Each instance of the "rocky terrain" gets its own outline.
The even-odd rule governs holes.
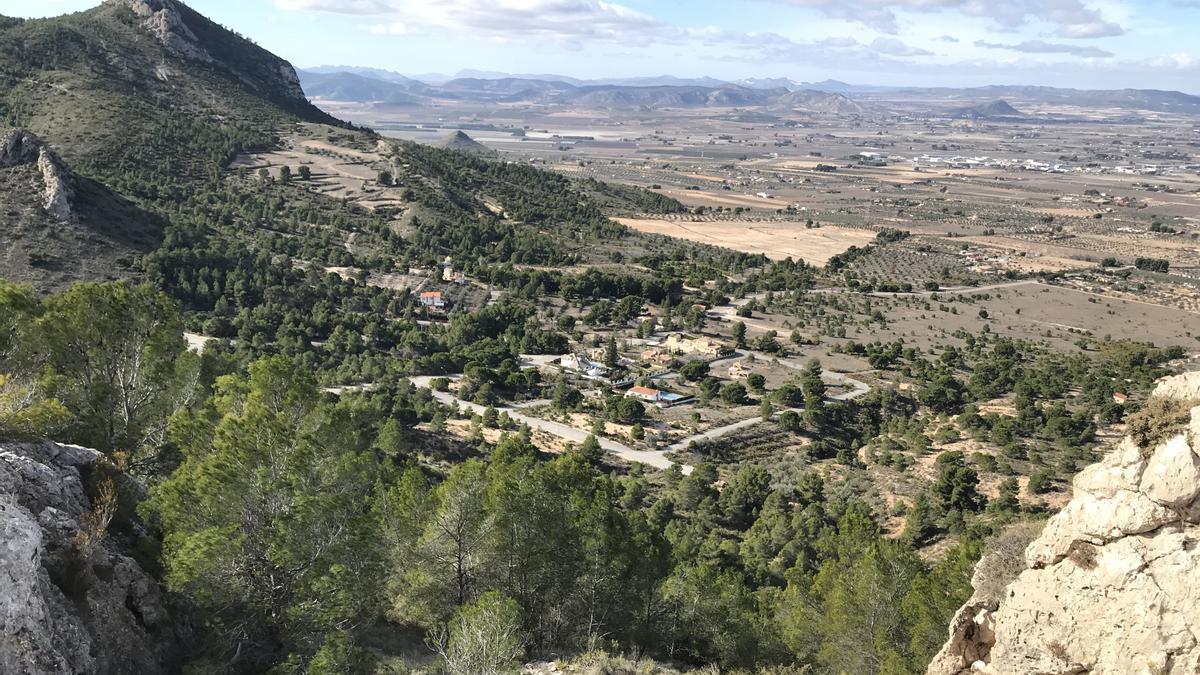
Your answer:
[[[1039,537],[1025,549],[1022,570],[1012,583],[997,589],[995,560],[982,560],[973,579],[975,594],[954,618],[949,641],[928,668],[928,675],[951,675],[959,673],[1019,673],[1047,675],[1141,673],[1200,673],[1200,553],[1200,456],[1200,373],[1190,373],[1163,380],[1153,392],[1165,409],[1176,413],[1144,423],[1130,422],[1134,431],[1102,460],[1076,475],[1072,501],[1049,521]]]
[[[45,443],[0,443],[0,577],[7,580],[0,584],[0,672],[10,675],[53,673],[168,673],[174,631],[158,584],[130,553],[137,541],[146,539],[143,525],[132,514],[132,504],[140,495],[142,487],[119,472],[107,470],[99,452],[74,446]]]
[[[0,252],[0,272],[7,278],[48,289],[81,279],[119,278],[132,275],[135,256],[151,250],[157,243],[161,226],[155,218],[99,183],[76,174],[52,147],[24,128],[0,132],[0,205],[5,208],[6,217],[0,224],[0,234],[6,245]]]
[[[60,221],[67,221],[72,217],[71,200],[74,194],[74,177],[59,157],[35,136],[27,131],[19,129],[12,129],[7,132],[0,141],[0,168],[8,168],[29,164],[36,164],[42,179],[41,191],[44,209],[47,214]]]

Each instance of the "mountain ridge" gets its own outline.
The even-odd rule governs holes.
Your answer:
[[[893,97],[918,97],[927,99],[932,108],[954,103],[951,114],[1009,98],[1028,103],[1188,113],[1200,113],[1200,98],[1183,92],[1151,89],[1089,90],[1039,86],[992,85],[966,88],[851,85],[834,79],[806,84],[785,78],[748,79],[730,82],[713,78],[676,78],[671,76],[585,80],[563,76],[523,76],[484,71],[468,71],[441,82],[427,83],[394,73],[366,68],[344,68],[322,67],[324,78],[312,78],[313,70],[301,72],[301,78],[313,82],[308,94],[326,99],[340,71],[351,76],[403,84],[404,92],[433,99],[442,98],[467,100],[551,104],[583,104],[617,108],[626,107],[775,106],[786,109],[789,96],[801,102],[796,107],[812,112],[859,113],[874,103]],[[1010,116],[1022,113],[996,110],[986,116]],[[348,102],[372,102],[366,96],[351,97]],[[822,101],[817,94],[832,97]]]

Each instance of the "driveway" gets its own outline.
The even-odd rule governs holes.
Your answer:
[[[519,408],[515,406],[511,407],[498,406],[495,410],[504,412],[515,421],[577,444],[583,443],[591,433],[562,423],[530,416],[519,412]],[[598,436],[597,439],[602,449],[628,462],[637,462],[660,469],[669,468],[675,463],[665,457],[665,451],[638,450],[618,442]],[[482,414],[487,407],[455,397],[452,393],[433,390],[432,394],[435,399],[446,405],[457,404],[459,408],[477,414]],[[420,376],[409,378],[416,387],[430,388],[430,383],[438,376]],[[682,472],[686,475],[691,473],[693,467],[689,465],[681,465]],[[452,380],[460,378],[461,374],[447,377]],[[521,361],[526,362],[524,355]]]

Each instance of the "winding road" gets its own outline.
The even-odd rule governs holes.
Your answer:
[[[505,413],[513,420],[577,444],[585,441],[591,433],[562,423],[530,416],[519,412],[520,406],[497,406],[496,411]],[[637,462],[660,469],[669,468],[675,463],[665,457],[665,451],[638,450],[618,442],[598,436],[597,439],[602,449],[626,461]],[[434,399],[446,405],[456,405],[461,409],[477,414],[483,414],[487,407],[455,397],[452,393],[432,390],[430,384],[438,376],[420,376],[409,378],[414,386],[431,389]],[[693,467],[689,465],[681,465],[682,472],[686,475],[691,473]],[[447,379],[458,380],[461,375],[447,376]]]
[[[685,450],[693,442],[710,441],[763,422],[760,416],[750,418],[711,429],[683,439],[662,450],[639,450],[610,439],[596,436],[601,448],[628,462],[637,462],[660,469],[666,469],[676,464],[665,456],[667,452]],[[513,420],[574,443],[583,443],[591,433],[569,425],[524,414],[519,410],[549,403],[546,399],[504,406],[497,406],[496,411],[505,413]],[[483,414],[487,407],[456,397],[452,393],[434,390],[431,385],[434,380],[443,377],[450,380],[460,379],[462,375],[445,376],[414,376],[409,379],[415,387],[430,389],[434,399],[445,405],[453,405],[476,414]],[[825,372],[822,377],[828,384],[851,387],[849,391],[827,397],[832,401],[850,400],[864,395],[870,391],[870,386],[861,381],[839,373]],[[792,370],[804,370],[804,364],[786,359],[778,359],[768,354],[740,349],[736,355],[722,360],[738,360],[752,355],[757,359],[773,362]],[[529,356],[521,355],[521,368],[531,368],[547,365],[560,356],[548,355]],[[690,474],[693,469],[690,465],[680,464],[683,475]],[[782,410],[775,413],[773,417],[787,411]],[[804,408],[791,408],[797,413]]]

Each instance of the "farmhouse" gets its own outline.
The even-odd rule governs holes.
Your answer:
[[[589,378],[597,379],[605,377],[608,371],[607,367],[600,363],[593,361],[586,356],[574,354],[568,354],[560,360],[561,367],[568,370],[580,373]]]
[[[444,309],[446,306],[446,302],[441,291],[425,291],[418,294],[418,303],[423,307],[437,309]]]
[[[664,344],[665,349],[670,353],[677,354],[691,354],[711,359],[719,358],[733,353],[732,349],[722,343],[707,337],[689,338],[681,334],[676,333],[668,336]]]
[[[665,408],[689,401],[692,397],[687,397],[677,394],[648,387],[638,386],[633,386],[625,393],[625,397],[638,399],[644,402],[653,404],[661,408]]]

